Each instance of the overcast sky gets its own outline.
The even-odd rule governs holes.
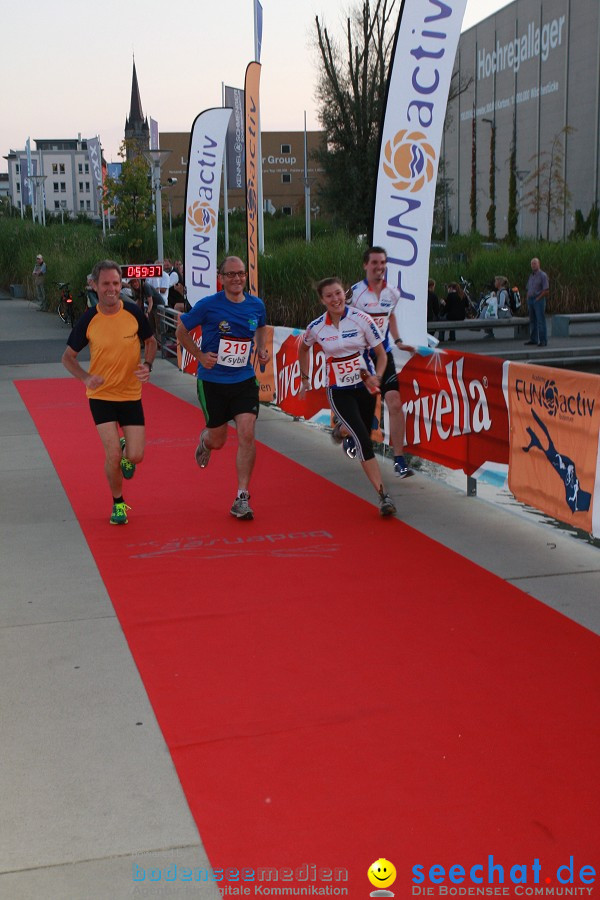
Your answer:
[[[167,0],[106,0],[100,5],[68,0],[56,4],[43,0],[29,0],[21,15],[14,6],[15,22],[6,33],[0,56],[0,158],[12,149],[23,150],[27,137],[36,138],[64,138],[100,136],[106,161],[116,161],[130,102],[133,53],[135,58],[144,115],[157,119],[161,131],[188,131],[196,115],[205,108],[221,105],[221,82],[242,88],[246,66],[253,56],[253,0]],[[261,85],[261,118],[263,130],[302,130],[304,109],[309,129],[319,127],[314,98],[317,67],[313,44],[315,15],[319,15],[333,35],[341,35],[346,10],[353,4],[347,0],[261,0],[264,14]],[[463,28],[470,27],[507,4],[507,0],[468,0]],[[0,171],[7,171],[7,161],[0,159]]]

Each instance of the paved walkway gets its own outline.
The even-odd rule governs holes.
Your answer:
[[[40,313],[33,304],[0,296],[0,708],[3,722],[0,731],[0,897],[9,900],[110,900],[132,896],[190,897],[187,885],[134,884],[132,867],[209,866],[203,848],[136,668],[90,552],[39,437],[13,383],[17,379],[66,377],[59,360],[68,331],[56,316]],[[489,502],[484,487],[476,499],[440,480],[420,474],[405,481],[394,480],[389,469],[386,474],[401,519],[600,635],[600,549],[563,531],[514,512],[515,506]],[[267,408],[260,413],[258,439],[312,469],[333,482],[373,502],[366,480],[332,445],[327,434]],[[159,358],[152,373],[152,383],[196,405],[194,381]],[[199,885],[192,895],[210,900],[220,896],[213,885]],[[424,579],[437,578],[443,592],[444,572],[436,572],[434,559]],[[475,338],[454,345],[476,351]],[[596,342],[598,338],[586,336],[562,340]]]

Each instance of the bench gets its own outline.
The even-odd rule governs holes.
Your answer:
[[[499,329],[512,328],[514,338],[525,338],[529,337],[529,317],[509,317],[511,318],[493,319],[468,319],[457,321],[442,320],[434,322],[427,322],[427,331],[432,332],[441,331],[470,330]]]
[[[574,314],[556,314],[552,316],[552,330],[551,332],[553,337],[570,337],[570,324],[589,323],[596,323],[600,322],[600,313],[578,313]]]

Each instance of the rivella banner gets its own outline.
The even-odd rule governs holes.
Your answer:
[[[214,108],[203,111],[195,120],[191,131],[186,184],[186,224],[184,232],[184,268],[186,276],[187,298],[192,306],[202,298],[216,292],[217,288],[217,228],[222,167],[226,133],[232,110],[228,108]]]
[[[419,348],[413,356],[401,352],[402,359],[398,378],[405,416],[406,434],[405,442],[407,451],[454,469],[461,469],[468,475],[474,475],[488,463],[506,464],[508,459],[509,428],[507,407],[503,387],[507,363],[501,359],[477,354],[461,353],[439,349]]]
[[[258,168],[261,163],[259,156],[259,94],[261,65],[256,62],[252,62],[247,66],[245,80],[245,136],[246,164],[246,205],[247,227],[247,252],[248,292],[253,295],[258,296],[258,254],[259,250],[258,235],[258,183],[259,175]]]
[[[404,0],[398,24],[387,89],[385,109],[381,133],[373,229],[373,243],[386,249],[388,256],[387,281],[398,288],[403,299],[395,311],[401,336],[406,343],[427,346],[427,288],[431,234],[438,166],[450,81],[467,0]]]

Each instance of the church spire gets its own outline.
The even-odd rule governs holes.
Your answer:
[[[141,100],[135,63],[135,59],[133,59],[133,67],[130,108],[129,116],[126,120],[125,127],[125,139],[127,146],[126,158],[130,159],[138,155],[143,151],[149,148],[150,131],[148,121],[143,115]]]
[[[135,58],[133,61],[133,71],[130,109],[129,116],[129,123],[131,124],[144,121],[141,102],[135,63]]]

